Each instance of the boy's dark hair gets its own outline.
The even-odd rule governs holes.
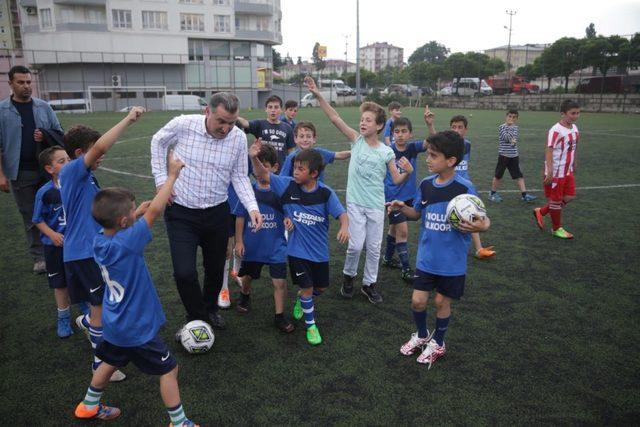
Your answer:
[[[410,120],[408,118],[404,117],[400,117],[393,122],[392,128],[392,132],[397,127],[404,126],[402,127],[407,127],[410,132],[412,132],[412,124]]]
[[[105,228],[112,229],[116,227],[120,218],[128,215],[136,196],[128,189],[116,187],[110,187],[102,190],[95,195],[92,205],[92,216],[98,224]]]
[[[297,108],[298,106],[298,102],[294,100],[287,100],[284,105],[284,109]]]
[[[376,124],[380,125],[384,125],[386,122],[386,114],[383,108],[378,104],[374,102],[367,101],[361,104],[360,109],[361,114],[365,112],[371,112],[375,114],[375,118]],[[377,133],[379,134],[383,128],[380,128]]]
[[[64,146],[67,153],[71,159],[76,159],[75,151],[79,148],[82,152],[86,152],[101,136],[99,132],[89,127],[82,125],[76,125],[67,130],[64,136]]]
[[[580,108],[580,106],[578,102],[570,99],[566,99],[561,103],[560,108],[560,112],[565,113],[572,109]]]
[[[283,99],[276,95],[271,95],[271,96],[267,98],[264,105],[265,105],[266,108],[268,104],[274,102],[278,102],[281,108],[282,108],[283,104]]]
[[[38,157],[39,164],[43,168],[52,164],[52,159],[55,152],[60,151],[65,151],[64,147],[58,146],[52,146],[47,148],[40,153]]]
[[[518,118],[519,114],[519,113],[517,109],[510,109],[507,111],[507,115],[511,114],[517,116]]]
[[[306,129],[310,130],[313,134],[314,138],[317,136],[316,129],[313,123],[311,122],[305,121],[301,121],[296,124],[296,125],[294,129],[294,136],[297,136],[298,132],[298,130],[303,128]]]
[[[427,137],[428,147],[435,151],[442,153],[447,159],[455,156],[456,160],[454,167],[460,163],[464,155],[464,139],[456,132],[450,130],[446,130]]]
[[[402,106],[399,102],[395,101],[393,101],[388,104],[388,110],[390,111],[394,110],[398,110],[402,108]]]
[[[294,159],[294,166],[296,162],[306,164],[310,172],[311,173],[316,171],[320,174],[324,168],[324,164],[323,159],[321,155],[317,150],[313,149],[304,149],[297,154]]]
[[[11,68],[8,73],[9,81],[12,81],[16,73],[23,74],[31,74],[30,70],[26,67],[21,65],[16,65],[12,67]]]
[[[258,160],[262,163],[268,162],[272,167],[278,163],[277,152],[273,146],[269,144],[262,144],[261,148],[257,156]]]
[[[467,118],[463,115],[454,115],[450,120],[450,126],[454,123],[458,122],[462,122],[463,123],[465,128],[469,127],[468,126],[468,122]]]

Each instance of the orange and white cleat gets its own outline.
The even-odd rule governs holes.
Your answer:
[[[230,299],[229,292],[228,288],[224,287],[223,287],[220,292],[218,297],[218,301],[217,303],[219,308],[226,309],[230,307],[231,305]]]
[[[533,210],[533,214],[536,220],[537,226],[541,229],[539,230],[544,230],[544,217],[541,212],[541,208],[536,208]]]
[[[121,411],[119,408],[106,406],[107,405],[99,404],[92,409],[88,409],[84,403],[85,402],[80,402],[77,406],[74,413],[77,418],[82,419],[90,419],[111,420],[116,418],[121,415]]]

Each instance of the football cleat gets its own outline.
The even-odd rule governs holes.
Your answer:
[[[361,288],[361,291],[368,299],[372,304],[376,304],[380,303],[384,300],[383,299],[380,293],[377,291],[375,282],[373,283],[368,286],[364,286],[364,284]]]
[[[321,336],[317,327],[314,323],[313,326],[312,324],[306,331],[306,337],[309,344],[313,345],[317,345],[321,344],[322,340]]]
[[[536,223],[540,230],[544,230],[544,217],[541,212],[541,208],[536,208],[533,210],[533,214],[536,221]]]
[[[293,312],[293,319],[298,320],[302,319],[304,314],[301,306],[301,302],[299,297],[296,297],[296,302],[294,303]]]
[[[409,267],[408,269],[403,269],[401,275],[402,280],[408,283],[412,283],[413,280],[415,276],[413,270],[412,271]]]
[[[90,339],[89,332],[89,327],[90,325],[87,316],[83,314],[77,317],[76,317],[75,321],[76,325],[80,331],[84,332],[87,338]]]
[[[412,334],[410,340],[401,346],[400,353],[406,356],[413,355],[417,351],[426,345],[429,341],[429,337],[423,338],[419,338],[417,332]]]
[[[388,268],[395,268],[400,269],[402,266],[401,262],[397,259],[392,257],[393,258],[387,259],[383,254],[382,259],[382,265]]]
[[[97,406],[92,409],[88,409],[84,403],[80,402],[77,406],[74,413],[77,418],[84,419],[91,419],[110,420],[116,418],[121,415],[121,409],[114,407],[110,407],[102,404],[98,404]]]
[[[553,230],[552,233],[553,236],[558,238],[565,239],[573,239],[574,235],[565,230],[561,227],[560,226],[557,230]]]
[[[524,202],[530,202],[537,199],[537,197],[529,194],[526,194],[520,198]]]
[[[57,335],[61,338],[66,338],[72,335],[73,331],[70,324],[70,320],[69,316],[64,318],[58,318],[57,321]]]
[[[231,305],[228,288],[222,288],[220,292],[218,297],[218,301],[217,303],[219,308],[225,309],[229,308]]]
[[[444,355],[446,351],[445,343],[440,347],[435,340],[436,339],[431,339],[417,359],[417,362],[423,364],[428,364],[430,369],[431,365],[438,359]]]
[[[352,298],[353,294],[353,281],[354,277],[349,276],[345,274],[343,274],[343,283],[340,290],[341,295],[345,298]]]
[[[494,246],[490,246],[485,248],[481,248],[475,252],[475,257],[478,259],[486,259],[491,257],[495,255],[496,252],[493,250]]]
[[[275,320],[275,326],[281,331],[286,333],[290,333],[294,331],[295,330],[295,326],[284,316],[280,317],[276,317]]]
[[[174,426],[171,422],[169,426],[170,427],[200,427],[199,425],[189,420],[185,421],[178,426]]]
[[[489,197],[489,200],[493,202],[499,203],[503,201],[503,199],[497,192],[493,194],[492,193]]]

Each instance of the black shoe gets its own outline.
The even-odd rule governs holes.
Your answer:
[[[408,268],[409,269],[403,269],[402,273],[401,274],[402,280],[403,280],[408,283],[412,283],[414,278],[414,273],[412,269]]]
[[[219,329],[222,330],[226,329],[226,323],[223,317],[217,312],[210,312],[209,315],[209,322],[211,326],[215,329]]]
[[[341,295],[345,298],[352,298],[353,294],[353,281],[354,277],[349,276],[345,274],[343,274],[343,283],[340,291]]]
[[[237,312],[242,314],[246,314],[250,312],[250,295],[246,295],[241,293],[239,299],[237,300],[236,307]]]
[[[375,283],[370,284],[372,285],[366,286],[362,286],[361,291],[369,300],[371,303],[376,304],[380,303],[383,301],[382,297],[377,291],[375,287]]]
[[[403,266],[402,265],[401,262],[397,259],[392,257],[391,259],[387,259],[383,254],[382,259],[382,265],[388,268],[399,269]]]
[[[290,333],[294,331],[295,327],[288,318],[283,315],[280,316],[276,315],[275,318],[275,326],[281,331],[286,333]]]

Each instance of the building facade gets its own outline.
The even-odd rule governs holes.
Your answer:
[[[402,67],[404,63],[403,60],[403,48],[397,47],[384,42],[380,43],[377,42],[360,48],[360,52],[359,54],[361,67],[372,72],[377,72],[388,67]]]
[[[140,104],[152,109],[161,109],[163,93],[190,94],[206,97],[218,91],[232,91],[239,96],[243,107],[257,107],[272,88],[272,46],[282,42],[280,0],[20,0],[24,58],[36,73],[40,95],[49,99],[66,99],[89,98],[94,111],[119,109],[131,105]]]
[[[533,63],[535,59],[541,55],[544,50],[548,45],[540,44],[528,44],[524,45],[513,45],[509,47],[507,45],[485,50],[484,53],[493,59],[501,59],[506,64],[511,63],[510,71],[514,71],[523,66]],[[511,58],[509,59],[509,53]]]
[[[356,64],[348,61],[336,59],[327,59],[325,62],[325,66],[322,71],[322,75],[329,75],[331,74],[340,77],[345,73],[355,73],[356,69]],[[302,61],[302,64],[290,64],[282,66],[280,71],[283,79],[288,80],[301,74],[309,74],[316,75],[317,71],[315,65],[308,61]]]

